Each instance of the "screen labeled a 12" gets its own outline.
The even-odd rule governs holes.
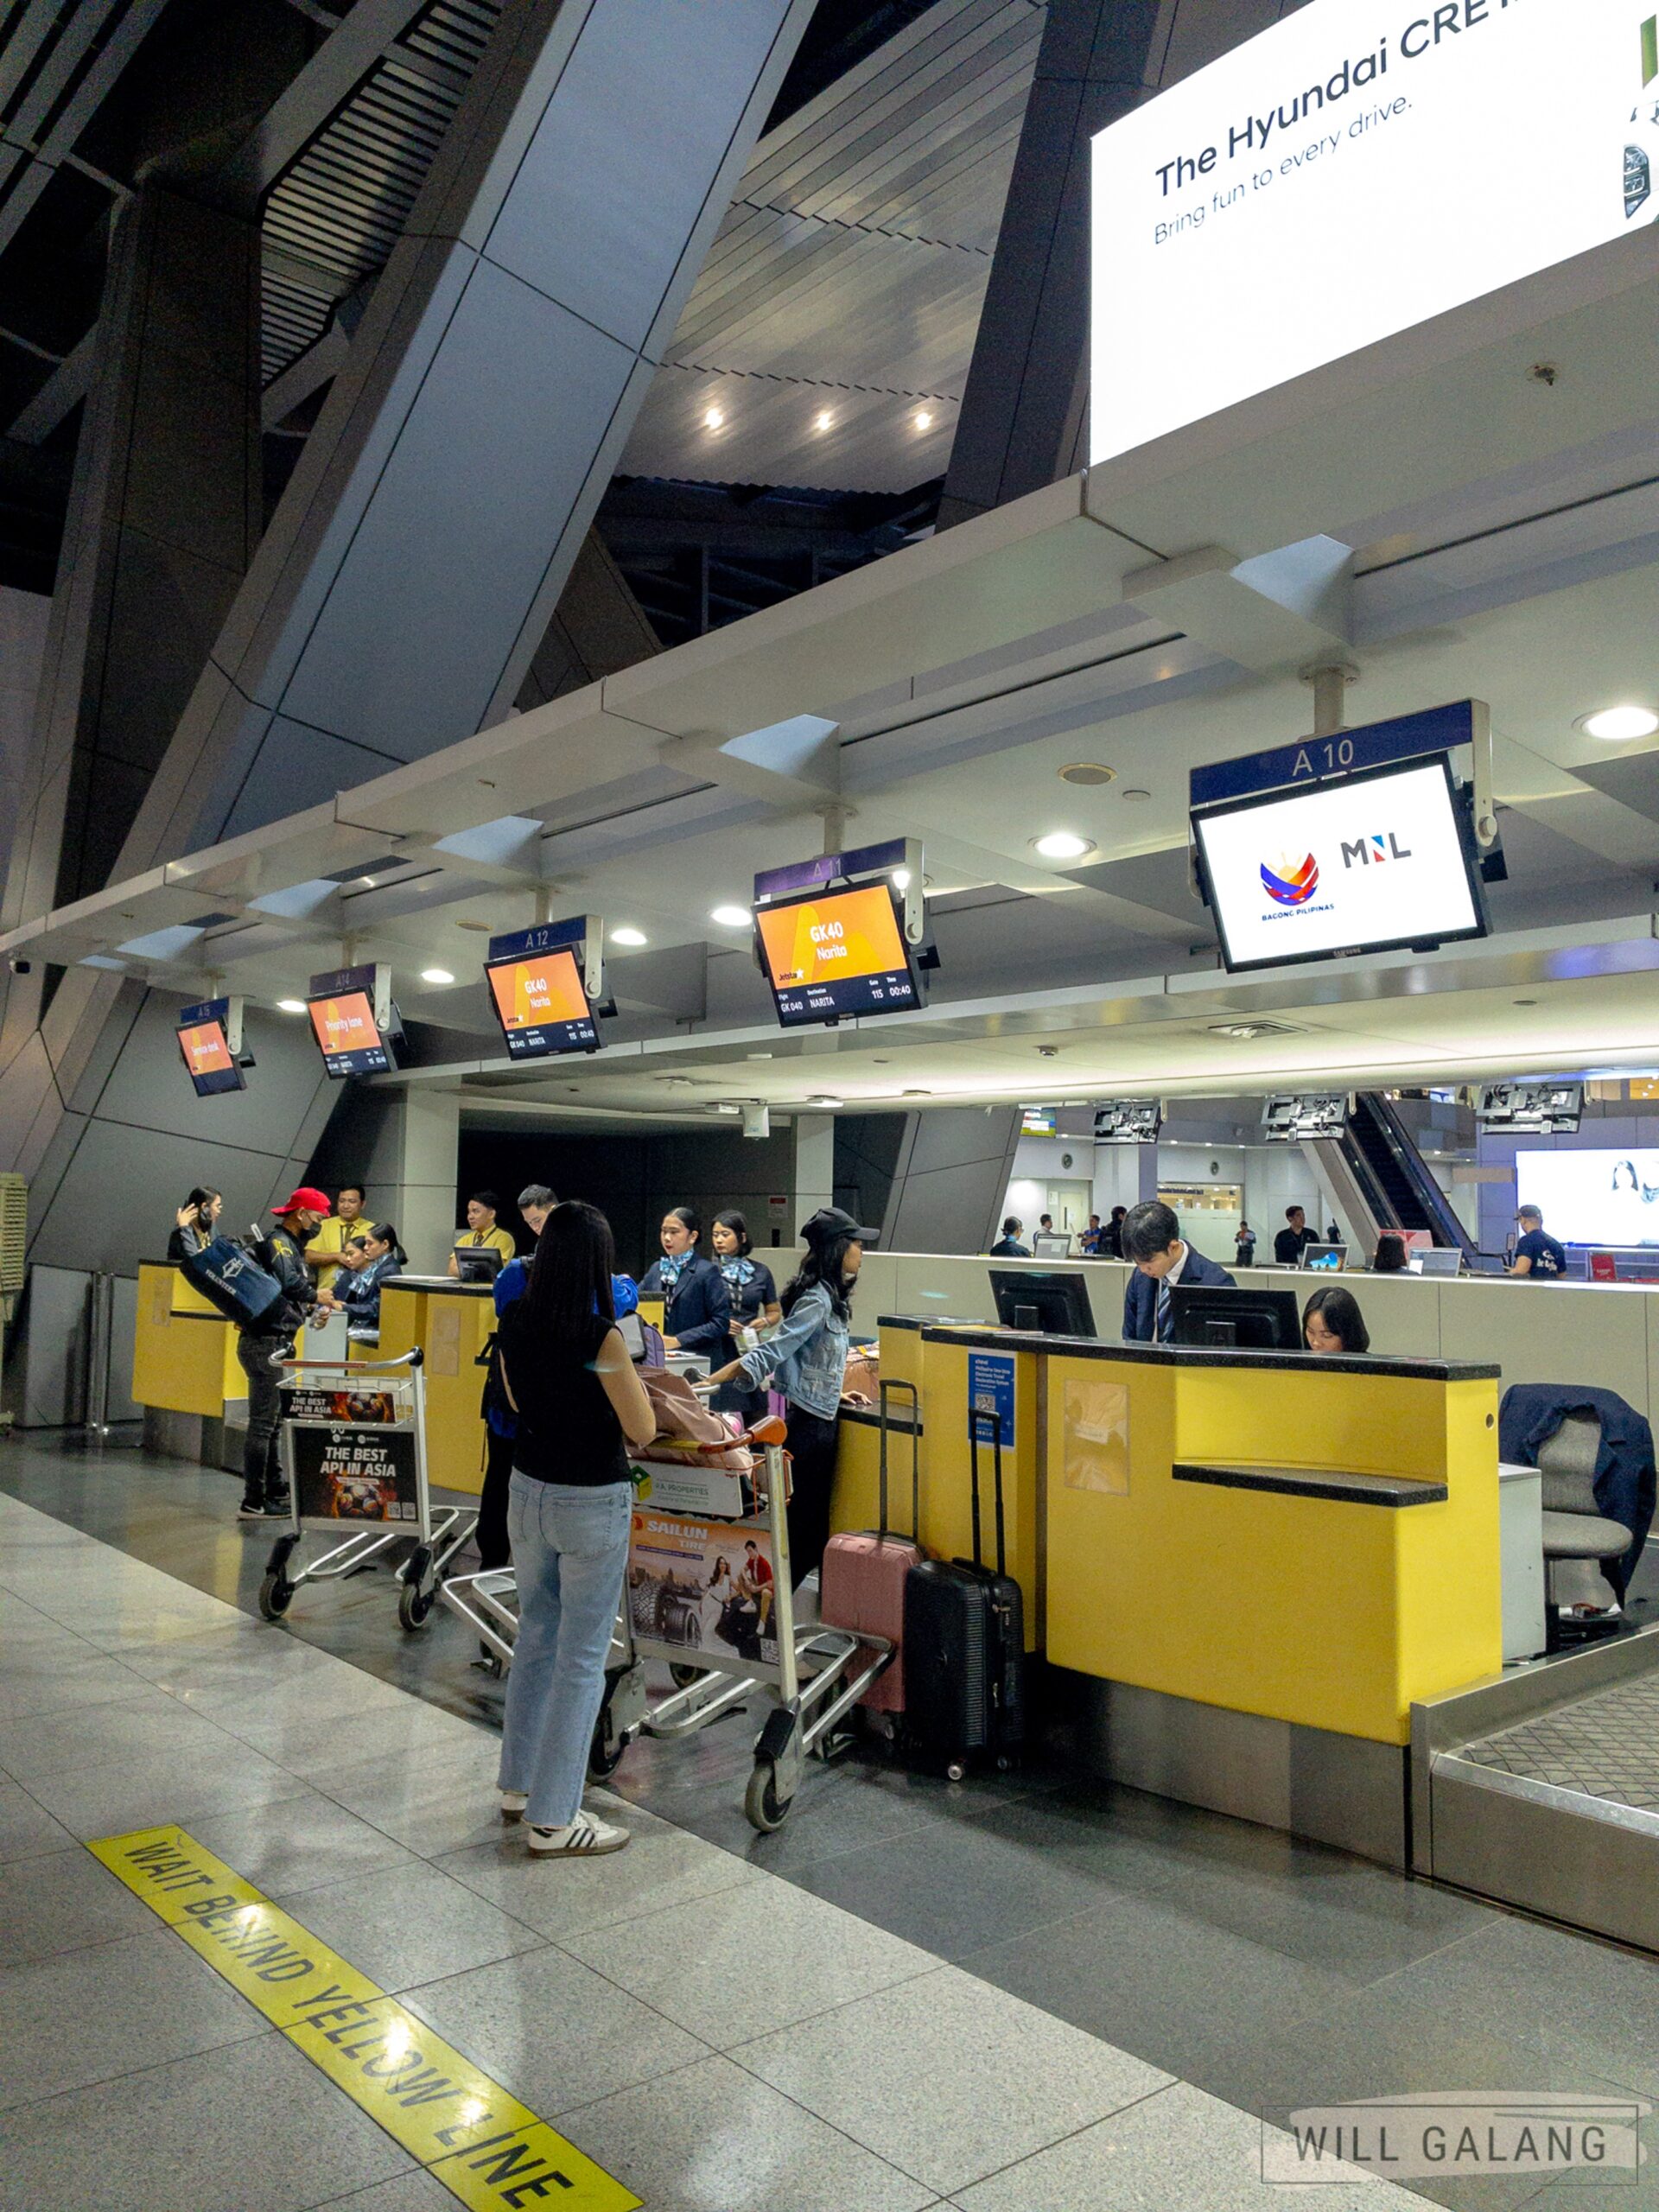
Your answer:
[[[486,970],[493,1006],[511,1058],[530,1058],[595,1050],[599,1043],[597,1030],[574,949],[566,946],[537,955],[489,963]]]
[[[837,1020],[847,1016],[913,1010],[922,1003],[917,972],[905,940],[896,897],[886,882],[822,892],[758,909],[755,917],[762,959],[781,1022],[787,1026]]]
[[[367,994],[361,989],[308,1001],[308,1009],[328,1075],[339,1077],[386,1071],[392,1066],[391,1058],[374,1017],[373,1007]]]

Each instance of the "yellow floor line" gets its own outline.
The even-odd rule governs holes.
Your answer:
[[[461,2202],[479,2212],[518,2212],[545,2201],[570,2212],[635,2212],[641,2200],[288,1915],[179,1827],[165,1825],[91,1842],[88,1849]]]

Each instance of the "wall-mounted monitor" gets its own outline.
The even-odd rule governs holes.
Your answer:
[[[1313,0],[1117,120],[1093,139],[1091,462],[1097,464],[1653,224],[1659,211],[1659,125],[1655,122],[1653,0],[1419,0],[1396,10],[1360,8],[1354,0]]]
[[[390,1007],[388,973],[382,966],[364,966],[313,976],[307,998],[308,1012],[328,1077],[337,1079],[390,1071],[394,1065],[389,1039],[395,1018]]]
[[[181,1008],[176,1032],[181,1052],[198,1098],[244,1090],[247,1086],[239,1064],[241,1001],[222,998]]]
[[[490,961],[485,970],[492,1002],[510,1058],[531,1058],[571,1052],[593,1052],[600,1047],[596,1023],[585,988],[575,947],[567,944],[540,953]]]
[[[914,950],[905,938],[901,895],[886,880],[815,891],[756,908],[757,952],[773,995],[779,1021],[786,1027],[834,1023],[849,1017],[916,1011],[925,1000]]]
[[[1093,1129],[1094,1140],[1097,1144],[1141,1145],[1156,1142],[1162,1125],[1161,1103],[1157,1100],[1129,1100],[1103,1103],[1095,1108]]]
[[[1348,1107],[1348,1094],[1271,1095],[1264,1102],[1262,1124],[1264,1142],[1306,1142],[1342,1138],[1345,1127]]]
[[[1499,1133],[1546,1135],[1576,1133],[1580,1126],[1586,1088],[1581,1081],[1540,1082],[1508,1081],[1482,1085],[1477,1102],[1476,1118],[1480,1128]]]
[[[1542,1211],[1545,1230],[1565,1243],[1621,1248],[1659,1246],[1659,1150],[1575,1149],[1518,1149],[1516,1155],[1516,1204],[1536,1205]]]
[[[1204,885],[1216,918],[1224,965],[1231,972],[1484,937],[1488,925],[1468,812],[1445,754],[1326,780],[1311,790],[1274,792],[1196,810],[1192,817]]]

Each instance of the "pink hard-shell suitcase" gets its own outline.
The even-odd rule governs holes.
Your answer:
[[[820,1617],[825,1625],[884,1639],[894,1646],[895,1656],[859,1700],[869,1711],[898,1715],[905,1711],[903,1638],[905,1589],[908,1575],[926,1556],[916,1536],[902,1537],[888,1530],[889,1392],[907,1395],[912,1405],[912,1533],[919,1529],[919,1399],[914,1385],[889,1380],[880,1384],[880,1526],[877,1530],[832,1535],[821,1569]]]

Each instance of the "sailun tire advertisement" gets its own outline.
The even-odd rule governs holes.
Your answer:
[[[1659,219],[1659,22],[1653,0],[1315,0],[1109,127],[1093,140],[1092,462],[1101,462],[1646,226]]]

